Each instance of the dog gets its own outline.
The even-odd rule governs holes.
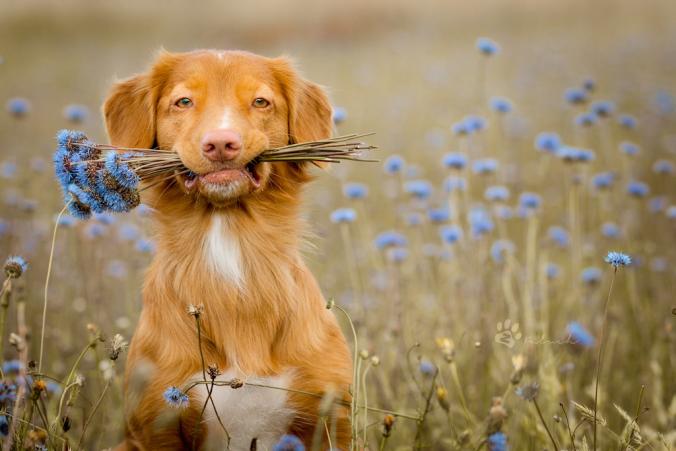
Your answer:
[[[281,162],[253,163],[265,149],[331,137],[332,111],[324,89],[302,78],[287,58],[267,58],[246,52],[201,50],[185,53],[161,52],[149,71],[114,84],[102,108],[111,144],[119,147],[153,148],[175,151],[189,171],[144,191],[144,202],[152,207],[157,250],[144,279],[142,311],[129,348],[125,378],[125,441],[120,449],[137,450],[201,449],[270,450],[284,434],[295,434],[308,447],[318,435],[324,449],[335,434],[332,446],[347,450],[350,439],[349,406],[352,365],[346,341],[300,251],[306,226],[298,215],[303,188],[311,178],[309,163]],[[183,410],[168,405],[162,394],[171,385],[187,391],[189,403]],[[320,401],[331,396],[334,400],[328,416],[319,415]],[[212,387],[204,375],[205,364],[219,368]],[[234,389],[223,382],[239,379],[244,385]],[[198,341],[197,320],[202,338]]]

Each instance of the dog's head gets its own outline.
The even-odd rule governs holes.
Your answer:
[[[264,150],[292,143],[316,140],[329,137],[331,132],[331,109],[326,95],[320,87],[301,78],[286,58],[273,59],[237,51],[197,51],[188,53],[162,53],[149,71],[116,84],[103,106],[107,130],[112,144],[116,146],[165,149],[177,152],[183,163],[193,173],[176,177],[172,184],[197,199],[205,200],[214,206],[223,207],[257,196],[264,196],[266,191],[285,190],[288,183],[299,183],[307,179],[303,165],[292,163],[251,163]]]

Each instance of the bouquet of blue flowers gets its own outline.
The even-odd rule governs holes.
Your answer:
[[[140,190],[148,188],[178,175],[190,174],[190,170],[184,166],[177,153],[168,150],[154,149],[127,148],[94,143],[88,139],[84,133],[79,131],[61,130],[57,135],[58,147],[54,154],[55,173],[63,191],[66,204],[71,214],[80,219],[88,219],[92,213],[101,213],[105,211],[120,212],[127,212],[140,205]],[[368,135],[353,134],[324,140],[294,144],[265,151],[256,158],[256,162],[302,161],[336,163],[342,160],[365,161],[373,161],[360,158],[364,150],[375,150],[375,147],[355,140]],[[141,188],[141,182],[148,182]]]

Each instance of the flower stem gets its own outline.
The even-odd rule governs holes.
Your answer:
[[[533,403],[535,407],[539,417],[554,447],[555,451],[559,450],[558,446],[542,414],[536,399],[533,399]]]

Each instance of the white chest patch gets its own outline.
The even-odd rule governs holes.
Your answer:
[[[292,378],[292,373],[288,371],[274,377],[249,377],[243,387],[234,390],[228,386],[214,387],[211,396],[222,422],[231,438],[230,447],[232,451],[247,451],[251,449],[251,443],[255,438],[258,451],[270,451],[286,432],[293,418],[294,411],[286,405],[287,392],[279,389],[255,386],[250,384],[261,384],[271,387],[288,388]],[[226,436],[214,412],[213,407],[209,401],[202,420],[207,424],[208,432],[202,450],[225,450]],[[202,406],[207,399],[208,385],[200,385],[193,391]],[[236,377],[235,370],[229,370],[216,379],[226,381]],[[190,380],[203,380],[201,372]]]
[[[213,214],[211,220],[211,224],[205,236],[203,245],[205,257],[207,264],[212,271],[241,288],[243,284],[243,274],[241,256],[240,244],[237,236],[233,234],[229,226],[226,218],[219,214]]]

